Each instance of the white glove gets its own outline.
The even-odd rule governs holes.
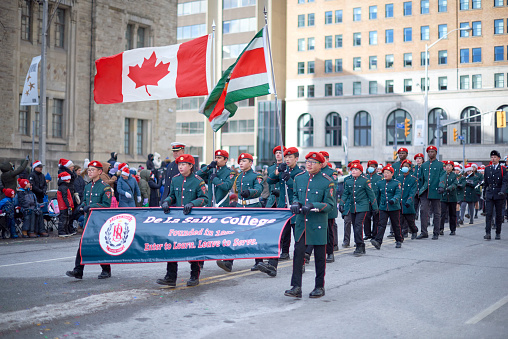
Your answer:
[[[132,196],[129,192],[125,192],[126,199],[127,198],[129,199],[132,198]]]
[[[140,203],[142,198],[140,197],[142,196],[138,196],[137,198],[137,202]]]
[[[148,203],[148,198],[145,198],[143,201],[143,205],[147,205]]]

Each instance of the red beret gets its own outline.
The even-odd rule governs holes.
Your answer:
[[[216,150],[215,152],[215,156],[221,156],[227,158],[229,158],[229,153],[227,151],[223,150]]]
[[[238,162],[239,164],[240,160],[247,159],[251,159],[249,160],[253,161],[253,156],[251,154],[247,153],[241,153],[238,158]]]
[[[363,167],[360,163],[358,160],[358,162],[354,161],[355,162],[352,162],[350,167],[351,171],[353,169],[358,169],[363,172]]]
[[[299,153],[298,149],[295,147],[291,147],[287,148],[284,152],[284,156],[289,155],[295,154]]]
[[[13,198],[14,198],[15,194],[15,191],[9,188],[5,188],[2,190],[6,197]]]
[[[91,161],[88,165],[88,167],[103,168],[103,166],[101,162],[97,161],[93,160],[95,161]],[[121,167],[123,167],[127,164],[124,163],[120,165],[124,165]],[[119,169],[121,170],[120,167]]]
[[[374,160],[369,160],[367,164],[368,168],[370,165],[376,165],[377,167],[378,163],[378,162]]]
[[[329,162],[327,163],[328,167],[333,168],[331,163]]]
[[[17,179],[19,186],[23,189],[29,184],[29,180],[25,179]]]
[[[382,171],[384,172],[386,170],[390,171],[393,175],[394,171],[394,170],[392,166],[390,165],[385,165],[387,166],[383,167]]]
[[[411,167],[412,163],[409,159],[406,159],[401,162],[401,167],[406,163],[408,163]]]
[[[437,150],[436,146],[430,145],[432,146],[428,146],[426,150],[427,154],[430,150],[433,150],[437,152]]]
[[[273,149],[273,153],[274,155],[277,151],[281,151],[281,146],[279,146],[281,145],[277,146]],[[284,152],[286,149],[286,148],[284,145],[283,148]]]
[[[317,152],[309,152],[305,157],[305,159],[309,159],[315,160],[321,163],[324,163],[325,161],[324,156],[321,154]]]
[[[450,165],[454,166],[454,162],[449,160],[446,160],[442,162],[444,163],[442,164],[446,165],[450,164]]]
[[[61,172],[63,173],[58,174],[58,178],[64,181],[69,180],[71,180],[71,176],[70,174],[66,172]]]
[[[399,148],[397,152],[397,153],[404,152],[409,153],[407,148],[401,147],[403,148]]]
[[[353,164],[357,163],[360,164],[360,161],[359,160],[355,160],[353,161],[348,164],[348,168],[351,168]]]
[[[414,156],[414,160],[416,160],[416,158],[421,157],[423,159],[424,159],[424,155],[422,153],[418,153]]]
[[[329,159],[329,153],[325,151],[321,151],[318,153],[321,153],[324,157],[328,157]]]
[[[185,162],[185,163],[189,163],[194,165],[195,164],[195,160],[193,156],[188,154],[183,154],[179,156],[178,156],[176,160],[175,160],[177,164]]]

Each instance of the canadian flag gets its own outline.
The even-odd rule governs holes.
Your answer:
[[[210,65],[212,46],[212,38],[211,34],[180,44],[161,47],[152,47],[129,50],[113,56],[100,58],[96,62],[97,71],[94,81],[94,99],[97,104],[110,104],[117,103],[167,99],[196,96],[208,95],[211,87],[211,69]]]

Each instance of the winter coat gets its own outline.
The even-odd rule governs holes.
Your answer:
[[[70,191],[72,196],[76,192],[74,184],[75,180],[77,176],[75,172],[73,171],[72,171],[66,167],[61,165],[59,165],[58,174],[63,173],[63,172],[68,173],[71,177],[70,183],[68,185]],[[61,180],[59,178],[58,183],[59,186],[61,181]]]
[[[5,214],[6,212],[6,217],[10,219],[14,218],[14,199],[9,197],[5,197],[1,200],[0,201],[0,210],[2,210]]]
[[[149,154],[146,163],[146,169],[150,171],[154,170],[155,168],[154,161],[153,163],[154,157],[154,155],[153,154]]]
[[[148,181],[148,186],[149,184],[150,190],[149,207],[159,207],[160,199],[159,193],[161,186],[161,184],[156,182],[152,177],[153,175],[154,179],[158,174],[157,171],[154,170]]]
[[[13,165],[9,162],[5,162],[0,165],[0,169],[2,173],[1,176],[1,180],[4,188],[8,188],[16,190],[17,184],[16,176],[17,176],[24,171],[29,162],[28,160],[24,160],[18,168],[13,169]]]
[[[117,155],[114,154],[117,152],[111,152],[111,158],[107,161],[110,165],[111,168],[113,168],[115,163],[117,160]]]
[[[60,210],[60,211],[65,210],[69,208],[74,209],[74,205],[73,201],[72,196],[68,187],[68,185],[65,181],[61,181],[61,182],[58,187],[57,196],[58,205]]]
[[[22,212],[26,212],[31,211],[37,209],[37,202],[35,194],[30,190],[22,189],[20,188],[17,193],[16,200],[16,205],[21,207]]]
[[[80,201],[83,201],[84,193],[84,189],[86,185],[86,182],[82,176],[78,175],[77,174],[74,184],[75,190],[79,197]]]
[[[119,207],[136,207],[137,196],[141,197],[141,193],[138,185],[135,178],[130,175],[126,181],[123,177],[119,177],[117,184],[117,190],[119,194]],[[125,195],[126,192],[130,193],[131,198],[127,198]]]
[[[140,173],[139,189],[140,189],[142,200],[140,204],[141,207],[144,203],[145,199],[149,200],[150,198],[150,188],[148,182],[150,179],[150,173],[152,173],[148,170],[142,170]]]
[[[29,179],[30,183],[31,183],[32,187],[31,189],[36,196],[39,203],[43,203],[43,200],[46,193],[47,187],[45,176],[42,172],[40,173],[34,170],[30,173]]]
[[[114,186],[118,178],[116,175],[109,176],[109,171],[110,167],[109,163],[105,163],[104,165],[103,163],[103,171],[101,175],[100,174],[100,179],[108,185],[114,188]]]

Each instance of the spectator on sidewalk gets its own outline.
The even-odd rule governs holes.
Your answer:
[[[61,237],[66,237],[77,234],[71,230],[70,224],[72,221],[72,214],[74,209],[74,205],[71,193],[68,186],[72,177],[67,173],[63,172],[58,175],[59,181],[57,195],[57,199],[60,213],[59,213],[58,236]]]

